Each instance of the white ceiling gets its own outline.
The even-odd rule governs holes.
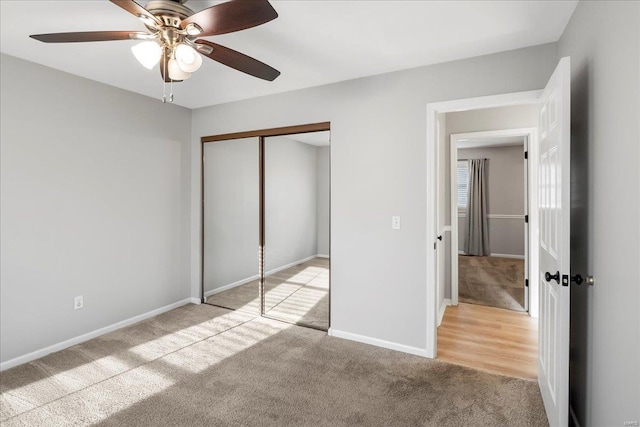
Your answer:
[[[331,83],[360,77],[558,41],[578,1],[402,1],[290,0],[270,2],[279,14],[277,19],[261,26],[235,33],[207,38],[254,57],[281,71],[282,75],[273,82],[262,81],[206,59],[204,65],[187,81],[174,85],[175,103],[190,108],[194,108]],[[101,30],[145,30],[138,19],[106,0],[27,1],[21,0],[0,0],[0,48],[1,52],[144,95],[159,98],[163,91],[158,69],[148,70],[140,65],[129,51],[135,41],[57,44],[45,44],[29,38],[29,34]],[[195,12],[220,2],[193,0],[186,3]]]

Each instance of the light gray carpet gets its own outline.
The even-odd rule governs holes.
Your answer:
[[[3,426],[62,426],[71,425],[130,426],[355,426],[547,426],[547,421],[537,383],[485,373],[458,366],[328,336],[323,332],[206,305],[189,305],[7,371],[0,374],[0,418]]]
[[[489,257],[459,256],[459,279],[458,291],[459,301],[519,311],[524,311],[524,260],[507,258]]]
[[[287,321],[311,326],[321,329],[327,330],[329,326],[329,259],[316,258],[268,276],[265,280],[265,312],[268,316]],[[207,303],[231,309],[238,310],[253,314],[259,313],[258,281],[257,280],[208,297]]]

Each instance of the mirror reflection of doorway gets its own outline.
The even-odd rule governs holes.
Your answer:
[[[330,155],[329,130],[265,137],[217,139],[210,142],[203,141],[203,301],[208,304],[323,330],[329,329],[330,254]]]

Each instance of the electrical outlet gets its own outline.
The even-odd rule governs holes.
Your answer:
[[[74,298],[74,309],[82,309],[83,307],[83,296],[78,296]]]
[[[400,216],[392,216],[392,229],[400,230]]]

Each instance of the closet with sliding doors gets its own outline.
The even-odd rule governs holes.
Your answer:
[[[330,139],[329,122],[285,128],[202,137],[202,301],[206,304],[327,331],[330,323]]]

